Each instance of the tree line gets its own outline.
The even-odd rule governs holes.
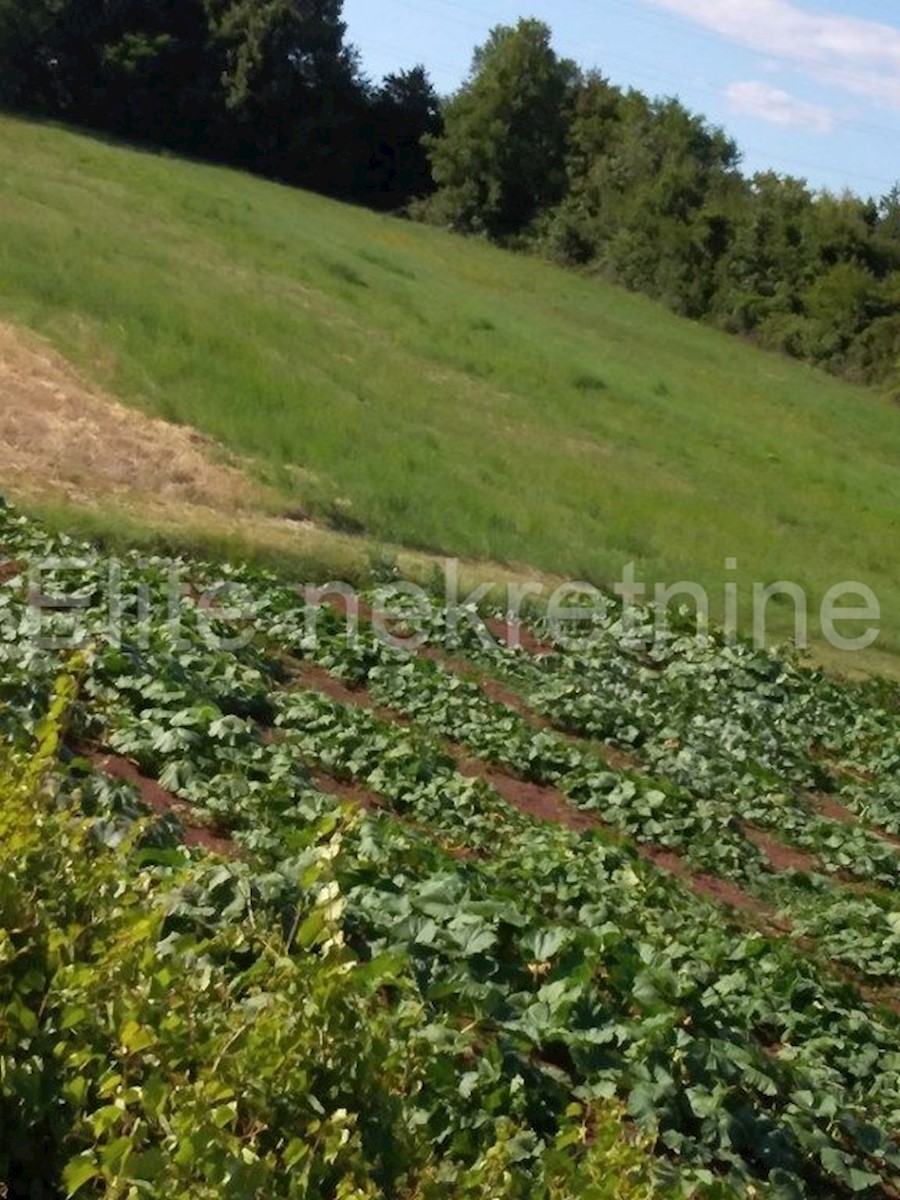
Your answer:
[[[242,167],[283,181],[534,251],[657,298],[673,309],[860,381],[896,385],[900,355],[900,186],[879,199],[814,191],[803,179],[767,172],[745,176],[735,141],[675,100],[623,89],[555,54],[549,27],[534,19],[495,29],[475,54],[469,76],[454,95],[442,101],[421,65],[372,83],[347,38],[340,0],[0,0],[0,105]]]
[[[238,166],[279,180],[384,209],[399,208],[431,189],[431,172],[423,138],[441,130],[440,99],[422,66],[389,76],[376,86],[364,76],[357,51],[347,43],[341,0],[0,0],[0,104],[9,109],[61,120],[150,145]]]
[[[424,218],[512,245],[530,246],[565,264],[577,265],[658,299],[683,315],[703,320],[861,381],[897,385],[900,345],[900,186],[879,200],[814,192],[802,179],[766,172],[744,176],[736,143],[674,99],[651,99],[637,90],[624,90],[554,54],[549,28],[538,21],[496,29],[475,55],[469,80],[444,106],[444,132],[428,138],[436,191],[417,209]]]

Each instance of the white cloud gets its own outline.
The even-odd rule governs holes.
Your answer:
[[[723,36],[766,55],[804,67],[819,79],[833,86],[900,109],[900,27],[846,15],[812,13],[789,0],[645,0],[654,6],[691,20]]]
[[[797,126],[806,130],[824,134],[834,129],[834,118],[832,112],[825,107],[803,101],[782,90],[760,81],[746,81],[731,83],[726,92],[727,99],[736,112],[757,117],[781,126]]]

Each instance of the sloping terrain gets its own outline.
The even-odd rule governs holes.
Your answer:
[[[153,537],[183,545],[211,544],[232,554],[284,560],[298,571],[304,567],[357,577],[377,554],[386,554],[415,576],[426,576],[436,565],[431,557],[345,533],[290,510],[290,497],[258,480],[251,463],[230,452],[199,430],[150,416],[136,408],[125,406],[89,382],[43,339],[8,323],[0,323],[0,477],[8,495],[41,510],[86,518],[88,527],[116,532],[118,542]],[[498,578],[503,572],[498,563],[464,567],[464,576]]]
[[[87,385],[52,348],[8,325],[0,323],[0,441],[3,447],[3,473],[6,483],[17,491],[53,486],[75,503],[114,498],[184,516],[199,507],[223,513],[232,510],[262,510],[263,488],[254,486],[240,470],[215,459],[212,443],[198,432],[156,419],[122,405]]]
[[[525,563],[549,573],[609,583],[630,560],[650,583],[690,579],[710,589],[714,613],[721,613],[724,582],[737,579],[744,603],[753,582],[794,581],[817,603],[827,588],[848,579],[868,584],[882,601],[884,650],[900,647],[900,585],[889,560],[900,506],[900,420],[888,401],[668,314],[650,302],[543,263],[222,170],[139,153],[52,128],[0,120],[0,315],[41,333],[101,389],[150,415],[186,424],[253,464],[253,472],[284,499],[284,511],[385,544],[502,563]],[[790,631],[790,607],[772,605],[773,634]]]
[[[344,824],[341,846],[330,851],[345,937],[363,963],[387,952],[410,966],[421,992],[435,1052],[455,1054],[438,1072],[454,1081],[437,1114],[421,1115],[436,1152],[473,1145],[474,1131],[515,1112],[519,1169],[530,1179],[571,1104],[618,1097],[656,1156],[662,1178],[749,1195],[894,1197],[900,1184],[900,989],[900,793],[897,782],[900,690],[884,684],[845,685],[746,647],[677,639],[654,643],[652,625],[627,631],[613,618],[596,626],[593,646],[557,652],[540,625],[512,649],[513,628],[491,646],[466,621],[453,639],[437,604],[425,621],[426,647],[398,652],[373,635],[367,616],[385,597],[366,596],[361,637],[348,638],[344,611],[324,604],[312,623],[295,587],[259,571],[128,556],[121,563],[123,596],[146,596],[146,608],[127,603],[110,635],[111,575],[103,555],[57,540],[7,508],[0,513],[0,732],[6,742],[25,749],[41,727],[54,681],[70,656],[29,639],[27,563],[78,550],[82,571],[44,574],[47,594],[80,596],[80,692],[67,733],[64,791],[118,844],[143,806],[182,821],[189,842],[235,860],[194,903],[204,922],[233,920],[235,911],[291,917],[303,910],[310,835]],[[92,1124],[74,1127],[69,1144],[76,1150],[91,1128],[101,1163],[117,1162],[104,1108]],[[71,635],[73,613],[44,611],[42,634]],[[407,602],[392,599],[392,629],[407,634],[417,624]],[[222,1129],[239,1134],[248,1119],[241,1101],[222,1111]],[[239,642],[223,604],[241,609]],[[158,1145],[141,1125],[142,1147]]]

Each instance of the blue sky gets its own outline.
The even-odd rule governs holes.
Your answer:
[[[745,170],[769,168],[806,177],[815,187],[849,188],[866,195],[883,195],[900,176],[900,4],[891,0],[482,0],[344,0],[350,40],[360,48],[368,75],[375,77],[422,61],[441,92],[452,92],[466,76],[474,48],[494,25],[534,15],[551,25],[557,50],[586,67],[598,67],[615,83],[634,86],[655,95],[674,95],[728,130],[743,149]]]

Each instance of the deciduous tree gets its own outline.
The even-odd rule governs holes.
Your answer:
[[[566,188],[565,165],[569,111],[579,73],[573,62],[559,58],[551,46],[550,28],[536,20],[522,20],[516,27],[496,27],[485,44],[476,51],[469,79],[445,107],[445,134],[431,141],[432,169],[441,197],[434,211],[455,228],[503,239],[523,233],[539,215],[561,200]]]

